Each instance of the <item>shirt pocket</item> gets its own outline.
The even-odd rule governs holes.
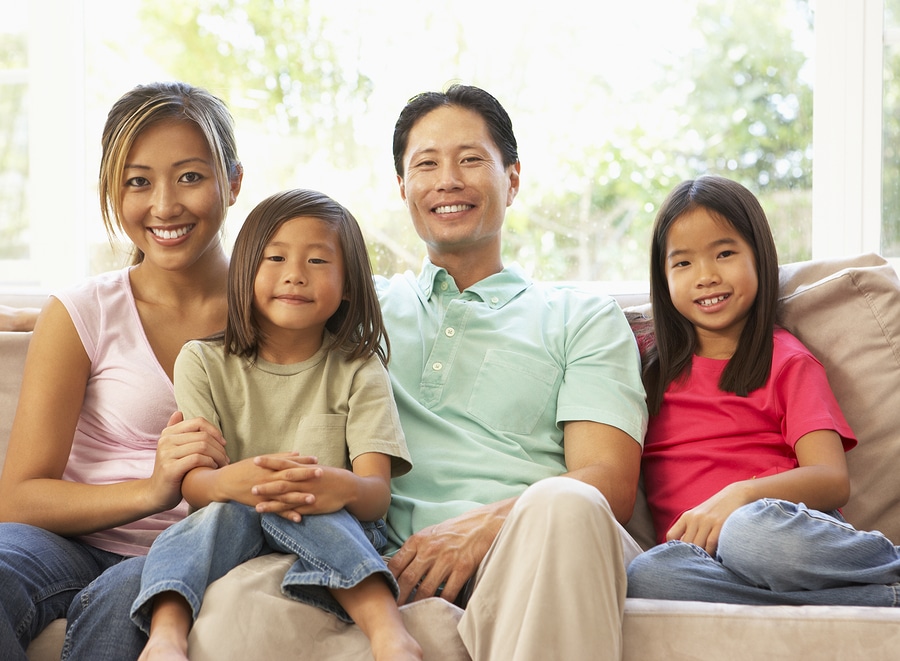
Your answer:
[[[524,434],[531,433],[547,407],[550,398],[555,396],[561,372],[556,365],[538,360],[512,351],[489,350],[475,379],[467,407],[470,414],[496,431]]]
[[[314,414],[305,417],[299,422],[293,446],[290,450],[298,452],[302,455],[312,455],[317,457],[319,465],[346,468],[350,468],[347,446],[346,431],[348,416],[341,414]]]

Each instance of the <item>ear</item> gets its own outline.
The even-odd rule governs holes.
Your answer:
[[[518,192],[520,184],[520,178],[521,164],[518,160],[508,168],[508,174],[510,182],[508,191],[507,202],[507,206],[511,206]]]
[[[229,206],[231,206],[235,203],[241,188],[242,180],[244,172],[243,167],[241,163],[237,163],[235,166],[235,173],[230,182]]]
[[[400,175],[396,175],[396,177],[399,188],[401,198],[406,205],[407,202],[407,198],[405,190],[405,183],[404,178]]]

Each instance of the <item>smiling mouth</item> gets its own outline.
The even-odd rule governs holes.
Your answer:
[[[721,302],[727,299],[729,295],[721,295],[713,298],[703,299],[698,301],[698,304],[702,307],[709,307]]]
[[[166,240],[176,239],[185,235],[192,231],[196,225],[195,224],[191,224],[174,229],[166,229],[150,228],[150,231],[158,238]]]
[[[435,213],[440,214],[447,214],[460,212],[468,210],[474,208],[474,205],[462,204],[456,204],[452,205],[447,205],[436,207],[434,210]]]

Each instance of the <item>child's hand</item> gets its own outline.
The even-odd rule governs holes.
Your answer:
[[[317,490],[316,483],[323,473],[323,467],[317,466],[317,457],[292,454],[270,454],[255,457],[253,461],[255,465],[267,471],[266,479],[253,484],[251,491],[256,500],[257,511],[278,514],[292,521],[299,522],[303,514],[324,513],[314,506],[317,500]],[[338,510],[342,505],[334,508],[328,511]]]
[[[683,513],[667,533],[666,537],[667,541],[678,540],[694,544],[702,548],[713,557],[715,555],[722,526],[730,514],[740,507],[753,500],[748,500],[748,496],[741,483],[735,483],[725,488],[696,507]]]

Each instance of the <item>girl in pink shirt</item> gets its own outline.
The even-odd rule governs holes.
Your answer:
[[[655,341],[646,352],[644,374],[650,418],[642,463],[644,482],[660,545],[638,556],[628,567],[628,596],[754,604],[832,604],[894,606],[900,604],[900,552],[880,533],[859,532],[845,522],[837,510],[849,500],[850,484],[844,453],[857,443],[832,394],[823,367],[797,339],[775,325],[778,290],[777,254],[767,219],[756,198],[742,185],[721,177],[707,176],[677,185],[663,204],[655,222],[651,252],[651,293]]]

